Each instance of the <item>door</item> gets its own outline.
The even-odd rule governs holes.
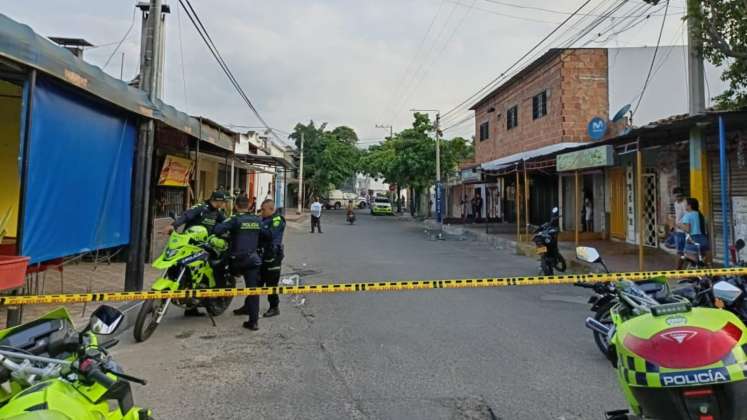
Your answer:
[[[610,221],[610,233],[612,237],[624,240],[626,237],[626,191],[625,168],[610,168],[609,173],[611,194],[610,199],[611,210]]]

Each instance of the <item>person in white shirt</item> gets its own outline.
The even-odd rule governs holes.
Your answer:
[[[677,259],[676,266],[678,270],[683,268],[684,264],[683,258],[686,242],[686,233],[681,229],[678,226],[683,223],[683,218],[687,210],[687,201],[682,188],[676,186],[673,190],[674,201],[673,204],[674,215],[670,217],[670,223],[674,228],[674,234],[677,253]]]
[[[311,204],[310,208],[311,218],[311,233],[315,233],[315,226],[319,233],[322,234],[320,221],[322,209],[322,205],[319,200],[319,197],[315,197],[315,201]]]

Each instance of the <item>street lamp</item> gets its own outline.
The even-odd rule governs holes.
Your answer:
[[[440,111],[436,109],[411,109],[410,112],[436,112],[436,117],[434,126],[435,130],[436,144],[436,204],[437,222],[439,223],[441,230],[443,229],[442,218],[442,212],[443,190],[441,183],[440,156]],[[439,232],[439,237],[441,236],[441,232]]]

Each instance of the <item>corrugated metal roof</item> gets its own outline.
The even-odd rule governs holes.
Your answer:
[[[500,158],[480,165],[483,170],[490,171],[495,171],[503,169],[524,161],[547,155],[555,154],[566,149],[572,149],[587,143],[569,142],[564,142],[550,145],[527,151],[521,152]]]

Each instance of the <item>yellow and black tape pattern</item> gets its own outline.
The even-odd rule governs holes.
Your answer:
[[[660,277],[679,278],[706,276],[724,276],[747,275],[747,266],[736,268],[725,268],[617,273],[572,274],[549,276],[528,276],[493,278],[397,281],[381,282],[324,284],[252,288],[231,288],[167,291],[143,291],[40,295],[18,296],[0,296],[0,306],[15,305],[85,303],[88,302],[116,302],[161,299],[209,298],[277,294],[308,294],[409,291],[429,289],[455,289],[518,286],[563,285],[571,285],[577,282],[597,283],[614,281],[624,279],[639,281]]]

